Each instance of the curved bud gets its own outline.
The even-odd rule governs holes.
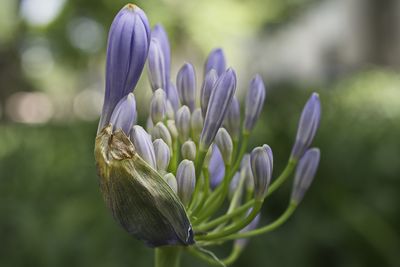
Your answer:
[[[225,167],[223,159],[220,151],[216,145],[213,145],[213,147],[210,160],[208,165],[208,169],[210,174],[210,186],[213,190],[214,189],[222,182],[225,174]]]
[[[185,159],[186,160],[181,161],[178,167],[176,177],[177,182],[178,186],[178,195],[183,203],[186,205],[190,202],[191,197],[194,190],[196,178],[195,175],[195,168],[193,162]]]
[[[95,156],[99,179],[100,188],[104,199],[114,218],[128,233],[143,241],[148,245],[153,247],[165,245],[189,245],[194,243],[192,228],[184,207],[178,197],[160,175],[143,160],[137,153],[137,149],[123,132],[119,130],[112,134],[111,126],[104,127],[96,138],[95,151]]]
[[[238,100],[235,95],[232,100],[231,104],[228,110],[223,124],[224,126],[230,134],[233,140],[237,140],[239,139],[240,131],[240,121],[241,123],[240,116],[240,105]]]
[[[166,113],[167,105],[166,100],[167,102],[165,91],[162,89],[156,89],[154,93],[151,100],[150,107],[150,115],[154,124],[156,124],[156,123],[164,120]]]
[[[180,99],[182,105],[187,105],[190,109],[190,111],[193,111],[195,107],[196,85],[196,80],[195,71],[193,67],[190,63],[185,63],[179,71],[177,75],[177,79],[176,83]]]
[[[260,219],[260,213],[252,220],[253,221],[241,230],[240,229],[239,233],[243,233],[256,229],[259,223]],[[241,238],[243,239],[239,239],[235,240],[234,245],[235,246],[242,250],[246,247],[249,241],[249,239],[247,238]],[[250,211],[247,213],[250,214]]]
[[[319,97],[317,93],[313,93],[305,105],[301,115],[296,136],[296,140],[291,153],[291,157],[296,160],[303,156],[305,150],[310,146],[313,140],[317,130],[319,126],[321,113],[321,107]]]
[[[168,184],[174,192],[175,193],[177,194],[178,190],[177,192],[177,182],[175,176],[171,173],[167,173],[163,178]]]
[[[255,147],[251,153],[250,159],[251,163],[251,168],[254,180],[254,193],[256,199],[262,199],[267,192],[268,186],[271,180],[272,173],[273,167],[273,158],[272,151],[268,145],[264,145],[261,147]]]
[[[208,106],[203,128],[200,139],[200,150],[206,150],[210,145],[213,141],[218,130],[221,126],[224,119],[226,113],[231,103],[234,94],[236,89],[236,75],[233,69],[230,68],[222,74],[217,81],[215,86],[211,94],[209,104]]]
[[[200,108],[196,108],[192,114],[191,119],[191,123],[192,137],[195,142],[198,142],[200,137],[203,126],[203,119],[202,115],[201,110]]]
[[[98,132],[106,125],[108,124],[112,113],[117,103],[134,89],[141,74],[147,57],[150,40],[150,32],[149,23],[145,14],[140,8],[132,4],[128,4],[118,12],[112,24],[109,32],[107,48],[106,71],[105,94],[103,108],[99,124]]]
[[[166,64],[161,45],[157,39],[151,38],[150,48],[149,49],[147,69],[148,71],[148,75],[153,92],[154,91],[160,88],[166,91],[168,86],[166,78]]]
[[[218,79],[218,75],[216,71],[217,70],[211,69],[206,75],[203,81],[200,94],[200,102],[203,119],[206,115],[207,109],[212,90],[214,88],[215,84]]]
[[[172,147],[172,138],[170,133],[166,126],[161,122],[158,122],[153,128],[151,134],[151,136],[153,140],[158,139],[162,139],[171,149]]]
[[[225,165],[230,165],[232,159],[233,145],[232,140],[229,134],[226,130],[225,128],[220,128],[215,138],[215,143],[218,147],[221,153]]]
[[[186,106],[181,106],[183,107],[179,108],[176,114],[176,118],[175,123],[179,134],[179,138],[182,143],[187,140],[188,140],[190,133],[190,122],[191,116],[189,108]]]
[[[168,167],[170,160],[171,153],[169,148],[167,144],[161,139],[157,139],[153,141],[153,143],[155,154],[157,169],[159,171],[166,171]]]
[[[113,130],[122,129],[125,134],[128,135],[130,130],[137,120],[136,103],[133,93],[129,93],[126,97],[122,98],[115,108],[110,118],[110,122],[113,126]]]
[[[177,111],[178,110],[180,106],[180,102],[176,86],[171,82],[169,83],[169,87],[168,96],[167,94],[168,99],[171,103],[172,107],[173,107],[174,111]]]
[[[137,125],[136,125],[131,128],[130,135],[130,139],[132,142],[134,146],[134,148],[136,152],[144,161],[148,163],[151,167],[156,168],[156,162],[153,144],[152,145],[151,139],[149,135],[141,126]]]
[[[247,95],[246,100],[245,112],[244,125],[244,130],[249,133],[253,128],[258,119],[264,104],[265,96],[265,87],[263,82],[261,76],[257,75],[252,79]]]
[[[204,72],[206,75],[211,69],[215,69],[219,77],[226,69],[226,62],[224,54],[222,49],[221,48],[217,48],[213,50],[212,50],[209,55],[205,63]]]
[[[176,127],[175,122],[174,120],[167,120],[166,125],[170,133],[173,140],[176,140],[178,136],[178,131]]]
[[[183,144],[181,148],[181,152],[183,159],[187,159],[193,161],[195,160],[196,156],[196,146],[194,142],[190,140],[188,140]]]
[[[305,193],[310,186],[313,180],[317,170],[319,164],[320,158],[320,150],[317,148],[312,148],[307,150],[304,154],[300,160],[296,169],[293,188],[292,191],[291,200],[297,204],[299,204],[303,198]]]

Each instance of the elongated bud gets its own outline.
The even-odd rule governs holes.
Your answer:
[[[171,56],[170,46],[167,34],[164,28],[160,24],[156,24],[153,29],[151,33],[152,38],[158,41],[159,45],[160,45],[165,65],[165,79],[167,83],[164,89],[168,96],[169,92],[170,71],[171,60],[170,62],[170,58]]]
[[[148,57],[148,75],[153,92],[154,91],[160,88],[167,91],[168,82],[166,78],[166,64],[162,49],[159,40],[155,39],[156,38],[151,38],[151,40]]]
[[[221,153],[225,165],[230,165],[232,158],[233,145],[232,140],[228,132],[224,128],[220,128],[215,138],[215,143],[218,147]]]
[[[254,189],[254,179],[253,174],[251,168],[250,154],[245,154],[242,159],[240,167],[240,175],[243,176],[244,176],[245,182],[246,187],[247,191],[253,191]]]
[[[168,96],[167,94],[168,99],[170,102],[175,112],[176,111],[178,110],[180,106],[180,102],[177,89],[175,85],[171,82],[170,81],[169,87]]]
[[[188,140],[183,144],[181,148],[181,152],[183,159],[187,159],[193,161],[195,160],[196,156],[196,146],[194,142],[190,140]]]
[[[295,144],[294,144],[291,155],[291,158],[297,160],[302,157],[305,151],[311,144],[313,140],[319,125],[321,113],[321,107],[319,97],[317,93],[313,93],[305,105],[301,115],[298,127]]]
[[[176,127],[175,122],[174,120],[167,120],[166,125],[170,133],[173,140],[176,140],[178,136],[178,131]]]
[[[204,122],[204,126],[201,135],[199,145],[200,143],[200,149],[205,150],[208,148],[213,141],[218,130],[221,126],[224,119],[226,113],[231,103],[234,94],[236,89],[236,73],[230,68],[222,74],[216,83],[215,87],[212,92],[210,98],[209,104],[207,110],[206,116]]]
[[[192,137],[195,142],[197,142],[199,141],[203,126],[203,119],[202,115],[201,110],[202,109],[198,108],[192,113],[191,119],[191,123]]]
[[[238,188],[240,181],[240,172],[236,172],[231,181],[229,187],[229,191],[228,196],[231,201],[235,193]]]
[[[170,101],[168,100],[167,99],[166,106],[166,115],[167,119],[172,120],[176,119],[175,118],[175,112],[173,107]]]
[[[208,163],[208,168],[210,176],[210,185],[212,189],[215,189],[223,180],[225,173],[225,167],[223,159],[220,151],[216,145],[213,145],[213,147],[209,164]]]
[[[177,182],[175,177],[172,173],[168,173],[163,177],[164,179],[175,193],[177,194],[178,190],[177,192]]]
[[[231,136],[233,140],[237,140],[239,139],[240,129],[240,121],[241,123],[240,116],[240,105],[238,100],[235,95],[232,100],[231,104],[228,110],[223,124],[224,126]]]
[[[191,197],[194,190],[196,177],[195,176],[195,168],[193,162],[188,160],[182,160],[178,167],[176,178],[178,186],[178,195],[183,203],[186,205],[190,202]]]
[[[180,141],[183,142],[187,140],[188,140],[190,133],[190,122],[191,116],[189,108],[186,106],[181,106],[183,107],[179,108],[176,114],[176,118],[175,123],[178,130],[179,136]]]
[[[98,132],[106,125],[108,124],[112,113],[117,103],[134,89],[141,74],[147,57],[150,40],[150,30],[148,21],[146,15],[141,9],[134,5],[128,4],[118,12],[112,24],[109,32],[107,48],[106,73],[105,94],[103,108],[98,128]]]
[[[260,212],[252,221],[251,223],[246,226],[246,227],[239,231],[239,233],[243,233],[256,229],[259,223],[260,219]],[[234,245],[235,246],[239,247],[239,249],[243,250],[247,245],[249,241],[249,239],[247,238],[241,238],[243,239],[239,239],[235,240]],[[249,210],[248,215],[250,212]]]
[[[195,72],[193,66],[189,63],[185,63],[179,71],[177,75],[177,79],[176,83],[181,103],[189,107],[190,111],[193,111],[195,107],[196,85],[196,79]]]
[[[249,132],[254,128],[254,126],[258,119],[264,104],[265,96],[265,87],[261,77],[262,76],[256,75],[252,80],[247,94],[245,110],[244,131]]]
[[[215,69],[211,69],[206,75],[203,81],[200,94],[200,101],[203,118],[205,118],[209,101],[211,94],[216,82],[218,79],[218,75]]]
[[[153,128],[151,134],[152,140],[161,139],[171,148],[172,148],[172,138],[170,133],[167,128],[162,122],[158,122]]]
[[[303,156],[300,160],[296,169],[293,188],[292,191],[291,200],[297,204],[299,204],[303,198],[305,193],[310,186],[313,180],[317,170],[319,164],[320,156],[320,150],[317,148],[311,148],[305,152]]]
[[[95,155],[100,187],[103,197],[115,220],[130,234],[143,241],[148,245],[153,247],[165,245],[189,245],[194,243],[192,228],[183,204],[164,179],[137,154],[138,146],[134,146],[125,134],[120,129],[113,133],[110,125],[103,128],[96,138],[95,149]]]
[[[131,128],[130,135],[130,140],[131,140],[133,144],[137,154],[146,162],[151,166],[151,167],[156,168],[156,162],[153,144],[149,135],[141,126],[137,125],[136,125]]]
[[[211,69],[215,69],[219,77],[226,69],[226,62],[224,54],[222,49],[218,48],[217,48],[213,50],[212,50],[209,55],[206,61],[204,69],[204,73],[207,74]]]
[[[254,180],[254,194],[256,199],[262,199],[267,192],[268,186],[270,183],[272,174],[273,166],[273,158],[272,151],[268,145],[264,145],[261,147],[257,147],[252,150],[250,158],[252,172]]]
[[[130,130],[134,124],[135,124],[137,119],[136,104],[135,98],[133,94],[134,93],[129,93],[126,97],[122,98],[115,108],[110,119],[110,122],[113,126],[113,130],[122,129],[125,134],[128,135]]]
[[[161,139],[155,139],[153,143],[155,154],[157,169],[159,171],[165,171],[168,167],[170,161],[170,157],[171,155],[170,150],[167,144]]]
[[[154,124],[158,122],[163,121],[166,115],[167,103],[166,95],[164,90],[162,89],[156,89],[153,95],[150,106],[150,115]]]

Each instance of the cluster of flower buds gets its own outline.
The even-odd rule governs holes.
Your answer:
[[[247,242],[245,238],[272,230],[284,222],[300,202],[311,183],[319,164],[319,150],[310,146],[319,124],[320,116],[320,104],[318,95],[314,92],[305,106],[300,119],[296,140],[287,166],[276,179],[272,179],[273,167],[273,150],[266,144],[255,148],[246,155],[248,139],[262,111],[266,95],[265,85],[259,74],[250,81],[243,114],[235,94],[237,82],[235,71],[227,66],[222,49],[214,49],[206,59],[201,88],[196,87],[198,76],[192,63],[185,63],[177,73],[175,85],[171,78],[170,68],[171,62],[170,48],[167,35],[162,26],[158,24],[151,30],[145,13],[135,5],[127,4],[115,17],[109,33],[106,67],[106,83],[104,103],[95,144],[95,155],[103,197],[113,216],[127,231],[150,246],[175,245],[190,246],[192,252],[209,261],[206,254],[199,255],[198,247],[216,244],[229,240],[236,240],[231,260],[237,257]],[[287,209],[277,221],[256,229],[263,201],[281,185],[292,173],[296,166],[293,192]],[[145,128],[137,124],[136,100],[133,91],[147,61],[148,76],[153,94],[149,106],[149,117]],[[224,214],[221,209],[227,202],[229,207]]]

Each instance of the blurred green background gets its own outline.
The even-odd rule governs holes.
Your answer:
[[[311,267],[315,266],[400,266],[400,140],[400,2],[395,0],[259,0],[239,1],[217,0],[189,1],[181,0],[135,1],[147,14],[152,25],[161,21],[168,32],[173,50],[173,73],[187,60],[197,67],[200,84],[204,59],[213,47],[223,47],[229,62],[238,72],[239,96],[243,93],[254,73],[260,73],[268,86],[267,101],[261,118],[252,136],[252,145],[267,143],[274,149],[275,174],[282,170],[289,155],[301,109],[312,90],[320,93],[323,109],[322,123],[314,144],[322,150],[321,164],[313,186],[290,221],[271,234],[254,238],[235,266]],[[105,52],[108,28],[114,16],[126,2],[106,0],[1,0],[0,16],[0,266],[152,266],[153,251],[126,234],[112,219],[100,196],[93,156],[93,148],[98,116],[103,101]],[[290,181],[263,208],[262,224],[277,217],[286,207],[291,186]],[[150,90],[145,73],[136,90],[140,120],[146,120]],[[182,266],[205,266],[203,263],[186,255]],[[217,255],[223,257],[230,247],[217,248]]]

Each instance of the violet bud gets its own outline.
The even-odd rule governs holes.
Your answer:
[[[319,97],[317,93],[313,93],[305,105],[301,115],[296,136],[296,140],[291,153],[291,158],[297,160],[302,157],[305,151],[311,144],[313,140],[319,125],[321,113],[321,107]]]
[[[195,142],[198,142],[203,128],[203,119],[202,115],[201,110],[202,109],[199,108],[195,109],[191,116],[191,123],[192,137]]]
[[[252,150],[250,158],[252,172],[254,180],[254,193],[256,199],[262,199],[267,192],[268,186],[270,183],[272,174],[273,166],[273,158],[272,151],[268,145],[264,145],[261,147],[257,147]]]
[[[108,124],[112,113],[117,103],[134,89],[141,74],[147,57],[150,41],[150,32],[149,23],[145,14],[140,8],[131,4],[129,4],[120,10],[114,19],[109,32],[107,48],[106,71],[105,94],[103,108],[98,128],[98,132],[106,125]]]
[[[210,97],[213,89],[217,80],[218,80],[218,75],[216,71],[217,70],[211,69],[205,76],[201,89],[200,94],[200,102],[203,119],[206,115],[207,109],[209,102]]]
[[[209,55],[205,63],[204,70],[204,74],[207,74],[211,69],[215,69],[217,73],[218,77],[219,76],[226,70],[226,62],[224,54],[222,49],[218,48],[217,48],[213,50],[212,50]]]
[[[195,160],[196,156],[196,146],[194,142],[190,140],[187,140],[181,147],[181,152],[183,159],[187,159],[193,161]]]
[[[153,91],[160,89],[167,90],[167,88],[169,81],[166,80],[166,65],[161,45],[157,39],[153,38],[151,40],[148,57],[148,62],[147,67],[149,80]]]
[[[161,122],[158,122],[153,128],[151,134],[152,140],[161,139],[171,148],[172,148],[172,138],[170,133],[166,126]]]
[[[179,108],[176,114],[176,118],[175,123],[179,134],[179,138],[182,143],[188,139],[190,134],[190,124],[191,114],[189,108],[186,106],[181,106],[183,107]]]
[[[299,161],[298,165],[296,169],[295,174],[294,183],[292,191],[291,200],[297,204],[299,204],[303,198],[305,193],[310,186],[313,180],[317,170],[319,164],[320,156],[320,150],[317,148],[312,148],[307,150]]]
[[[228,110],[223,124],[224,126],[230,134],[233,140],[237,140],[239,139],[240,131],[240,121],[241,123],[240,116],[240,105],[238,100],[236,96],[234,96],[232,100],[231,104]]]
[[[166,171],[167,168],[169,164],[170,160],[171,153],[169,148],[167,144],[161,139],[157,139],[153,141],[156,163],[158,172],[159,171]]]
[[[170,101],[172,106],[175,112],[176,111],[178,110],[180,106],[180,102],[177,89],[175,85],[171,82],[169,84],[169,90],[167,96],[168,100]]]
[[[222,155],[220,151],[216,145],[213,145],[213,147],[210,160],[208,166],[208,168],[210,176],[210,186],[213,190],[214,189],[222,182],[225,175],[225,167]]]
[[[244,126],[244,131],[249,132],[253,129],[258,119],[264,104],[265,96],[265,88],[264,84],[260,75],[256,75],[252,80],[247,94],[246,101],[245,111]]]
[[[177,182],[175,176],[171,173],[167,173],[163,178],[175,193],[177,194],[178,190],[177,189]]]
[[[193,162],[185,159],[186,160],[181,161],[178,167],[176,177],[177,182],[178,186],[178,195],[183,203],[186,205],[190,202],[191,197],[194,190],[196,178],[195,175],[195,168]]]
[[[190,111],[193,111],[195,107],[196,87],[196,80],[195,71],[193,67],[190,63],[185,63],[179,71],[177,75],[177,79],[176,83],[180,100],[182,104],[182,105],[186,105],[189,107]]]
[[[232,159],[233,145],[232,140],[229,134],[226,130],[225,128],[220,128],[215,138],[215,143],[218,147],[221,153],[225,165],[230,165]]]
[[[166,92],[168,97],[169,93],[170,69],[171,62],[170,59],[171,55],[169,42],[167,34],[164,28],[160,24],[156,24],[153,29],[151,33],[152,39],[153,39],[157,40],[161,49],[164,61],[165,69],[164,74],[165,72],[165,79],[166,83],[165,87],[166,88],[162,87]]]
[[[240,229],[239,233],[243,233],[256,229],[259,223],[260,219],[260,213],[252,220],[253,221],[241,230]],[[243,250],[247,245],[249,241],[249,239],[247,238],[241,238],[243,239],[239,239],[235,240],[234,245],[235,246],[239,247],[239,249]],[[249,210],[248,215],[250,212]]]
[[[150,115],[154,124],[156,124],[156,123],[164,120],[166,114],[167,104],[166,100],[167,102],[165,91],[162,89],[157,89],[153,94],[150,105]]]
[[[204,126],[201,135],[199,144],[201,150],[206,150],[210,145],[213,141],[218,130],[221,126],[224,119],[226,113],[230,105],[236,89],[236,75],[233,69],[230,68],[221,75],[217,81],[215,86],[211,94],[209,104],[207,110],[206,116],[204,122]]]
[[[151,167],[156,168],[156,161],[155,156],[154,149],[150,136],[141,126],[137,125],[136,125],[131,128],[130,135],[130,139],[134,146],[135,150],[140,157],[151,166]]]
[[[121,99],[115,108],[110,119],[110,122],[113,126],[113,130],[121,129],[127,136],[132,127],[136,122],[137,117],[136,106],[136,102],[133,93],[129,93],[128,95]]]

